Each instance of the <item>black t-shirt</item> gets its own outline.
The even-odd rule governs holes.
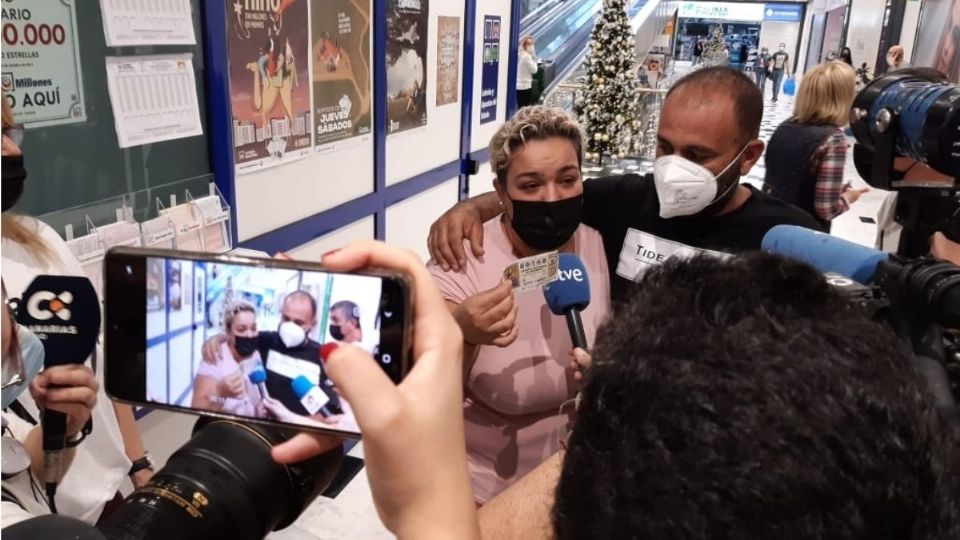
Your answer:
[[[319,377],[313,381],[331,400],[325,406],[331,414],[342,414],[338,395],[334,392],[332,382],[328,377],[320,357],[320,344],[310,339],[300,346],[295,348],[288,348],[283,342],[277,332],[261,331],[258,336],[260,354],[265,366],[267,375],[266,387],[270,396],[284,404],[290,411],[302,415],[310,414],[303,406],[291,387],[292,378],[277,372],[278,366],[271,367],[270,351],[274,351],[290,358],[319,366]]]
[[[632,174],[587,180],[584,184],[584,223],[596,229],[602,236],[610,274],[611,294],[614,301],[624,301],[632,281],[617,274],[622,255],[631,260],[635,254],[651,252],[631,239],[631,245],[624,246],[630,228],[669,241],[700,249],[724,252],[734,252],[760,249],[763,236],[774,226],[783,224],[796,225],[819,231],[819,224],[803,211],[746,184],[752,195],[739,209],[721,216],[709,217],[694,216],[665,219],[659,216],[660,207],[652,174],[642,176]],[[656,260],[657,256],[654,252],[649,259]]]

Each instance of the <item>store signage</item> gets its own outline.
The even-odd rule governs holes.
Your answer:
[[[735,21],[764,21],[764,10],[765,4],[760,3],[718,2],[702,2],[689,1],[681,3],[678,17],[687,18],[694,18],[728,20]]]
[[[16,122],[39,127],[85,121],[85,113],[82,77],[80,65],[75,7],[73,1],[59,0],[4,0],[2,14],[2,89],[11,105]]]
[[[763,19],[764,21],[785,22],[800,22],[802,18],[802,4],[785,4],[777,3],[775,4],[766,4]]]
[[[481,77],[481,99],[479,123],[484,124],[496,120],[499,83],[499,74],[501,31],[501,16],[485,16],[483,26],[482,72]]]

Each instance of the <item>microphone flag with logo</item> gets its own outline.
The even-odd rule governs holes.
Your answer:
[[[558,275],[556,280],[544,286],[543,292],[547,305],[553,314],[565,316],[572,341],[574,346],[587,350],[586,335],[579,313],[587,308],[590,302],[590,288],[588,275],[586,269],[581,260],[577,255],[569,253],[560,253],[558,260]]]
[[[92,352],[98,339],[101,321],[101,313],[99,299],[91,282],[87,277],[69,276],[39,275],[26,289],[15,307],[17,322],[37,335],[44,345],[46,367],[57,365],[85,362]]]

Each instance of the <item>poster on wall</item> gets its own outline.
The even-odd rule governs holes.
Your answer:
[[[438,21],[437,60],[437,88],[436,105],[441,106],[456,103],[458,99],[459,61],[460,57],[460,17],[439,16]]]
[[[0,75],[0,85],[12,108],[15,122],[34,127],[40,127],[81,122],[86,120],[74,0],[4,0],[2,14],[2,69]]]
[[[946,74],[951,82],[960,83],[960,0],[928,0],[924,3],[922,17],[917,34],[917,40],[912,59],[908,59],[911,65],[918,66],[932,67]]]
[[[370,47],[370,4],[368,0],[311,0],[313,84],[315,144],[318,151],[332,149],[331,143],[359,136],[370,134],[372,129]]]
[[[501,16],[484,16],[483,37],[480,120],[480,125],[496,120],[497,116],[498,87],[499,81],[500,47]]]
[[[387,105],[388,135],[426,125],[427,121],[427,75],[426,71],[428,43],[428,0],[388,0],[387,21],[386,65],[387,69]]]
[[[131,1],[101,0],[100,4],[106,44],[110,47],[145,45],[192,45],[196,43],[193,22],[192,9],[190,0],[166,0],[162,2],[143,3]]]
[[[312,153],[312,127],[308,59],[308,0],[278,0],[271,2],[243,2],[225,0],[228,10],[228,53],[230,65],[230,88],[234,135],[234,154],[237,173],[249,172],[291,161]]]

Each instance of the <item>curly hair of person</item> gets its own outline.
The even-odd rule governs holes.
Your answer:
[[[888,328],[872,320],[828,285],[820,274],[807,265],[762,252],[724,259],[706,256],[670,261],[644,274],[629,302],[619,307],[599,331],[592,365],[586,375],[577,422],[570,436],[552,516],[557,538],[892,539],[960,538],[957,427],[939,416],[910,355]]]

